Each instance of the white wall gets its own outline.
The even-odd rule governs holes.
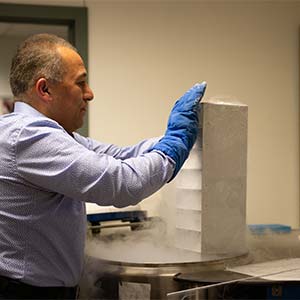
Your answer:
[[[122,145],[134,143],[143,138],[163,134],[169,112],[175,100],[195,82],[205,80],[209,82],[206,97],[218,95],[232,96],[249,105],[249,132],[247,218],[248,223],[283,223],[295,227],[299,227],[299,74],[299,42],[300,2],[285,0],[261,1],[207,0],[183,1],[125,1],[84,0],[89,9],[89,64],[90,82],[95,94],[95,100],[91,103],[90,118],[90,131],[93,138]],[[142,206],[156,213],[165,193],[159,192],[143,202]],[[19,1],[19,3],[38,3],[41,1]],[[85,2],[77,0],[77,5],[81,5]],[[69,2],[65,0],[61,4],[65,5]]]
[[[95,100],[91,105],[90,122],[91,136],[105,141],[126,144],[133,143],[144,137],[163,134],[169,111],[175,99],[179,96],[195,82],[205,80],[209,82],[206,97],[218,95],[231,95],[249,105],[249,133],[247,219],[248,223],[283,223],[297,227],[299,223],[299,157],[298,90],[300,2],[282,1],[121,1],[115,2],[87,1],[89,9],[89,58],[90,82],[95,94]],[[155,210],[160,202],[161,192],[142,204]]]

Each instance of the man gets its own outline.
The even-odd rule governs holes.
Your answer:
[[[206,84],[197,84],[177,101],[170,115],[168,128],[163,138],[146,140],[132,147],[121,147],[97,142],[79,135],[75,131],[82,126],[84,117],[88,104],[93,98],[93,93],[87,83],[87,73],[83,62],[76,49],[64,40],[56,36],[47,34],[39,34],[30,37],[21,44],[13,58],[10,76],[11,88],[15,98],[15,108],[13,113],[0,117],[0,227],[0,294],[2,298],[25,299],[75,299],[77,287],[83,266],[84,247],[86,226],[85,202],[122,207],[135,204],[155,192],[165,184],[176,176],[194,143],[198,132],[198,104],[204,93]]]

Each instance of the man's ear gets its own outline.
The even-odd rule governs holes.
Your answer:
[[[35,85],[35,90],[39,98],[46,102],[48,102],[52,100],[52,98],[51,94],[49,90],[49,86],[47,81],[45,78],[42,78],[38,79]]]

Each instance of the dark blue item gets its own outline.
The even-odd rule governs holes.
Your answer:
[[[278,282],[278,284],[273,284],[272,286],[268,286],[267,289],[267,298],[265,299],[276,299],[280,300],[291,299],[295,300],[296,299],[300,299],[300,283],[298,282]]]
[[[174,160],[176,164],[173,175],[170,181],[175,177],[187,158],[196,140],[199,129],[199,123],[198,116],[200,109],[199,103],[203,97],[206,87],[206,82],[194,86],[181,97],[175,104],[170,114],[167,127],[167,130],[163,138],[148,151],[156,150],[165,154]]]
[[[223,285],[212,287],[209,290],[211,294],[215,296],[215,299],[255,300],[253,299],[261,300],[265,299],[270,300],[276,299],[281,300],[292,300],[300,299],[300,281],[283,281],[269,280],[261,278],[252,278],[248,275],[224,270],[205,270],[207,271],[202,271],[187,273],[179,273],[174,276],[174,280],[183,283],[187,289],[198,285],[203,286],[221,283],[228,283]],[[269,225],[276,225],[283,226],[278,224],[266,224]],[[235,281],[234,283],[230,283],[230,281]],[[248,280],[244,280],[248,277]]]
[[[35,286],[27,284],[22,282],[17,279],[7,278],[9,277],[0,276],[0,299],[77,299],[78,290],[78,286],[72,287],[57,286],[57,287],[52,286],[52,287]]]

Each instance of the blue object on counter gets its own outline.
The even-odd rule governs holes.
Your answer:
[[[147,212],[145,211],[121,211],[119,212],[110,212],[100,213],[88,214],[87,216],[87,220],[92,223],[94,223],[106,221],[114,221],[118,220],[125,221],[142,221],[146,219],[147,217]]]
[[[286,225],[278,224],[250,224],[252,225],[248,225],[248,227],[252,233],[257,234],[264,234],[266,231],[276,233],[290,233],[291,231],[291,227]]]

